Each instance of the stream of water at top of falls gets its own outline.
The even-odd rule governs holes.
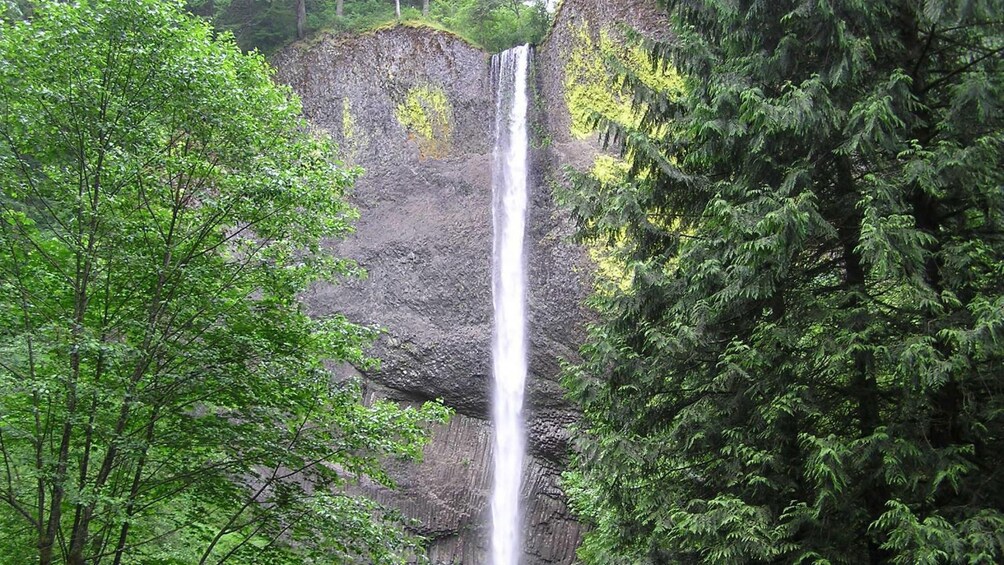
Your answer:
[[[497,85],[496,141],[492,174],[494,243],[493,248],[493,300],[494,304],[493,367],[494,482],[491,503],[492,527],[491,549],[493,565],[517,565],[521,554],[521,522],[520,497],[525,445],[522,407],[527,368],[526,303],[526,283],[524,245],[528,192],[527,183],[528,142],[527,123],[527,79],[530,49],[521,45],[494,56],[492,63]]]

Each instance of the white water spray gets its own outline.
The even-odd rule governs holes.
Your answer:
[[[494,403],[494,486],[492,496],[492,564],[497,565],[517,565],[521,551],[521,516],[519,503],[525,445],[522,415],[524,387],[527,370],[526,303],[526,279],[523,254],[527,203],[527,71],[530,48],[521,45],[493,57],[493,73],[497,79],[497,139],[494,153],[493,184],[494,265],[493,270],[493,290],[495,321],[493,349]]]

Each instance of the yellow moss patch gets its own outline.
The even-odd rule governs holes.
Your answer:
[[[588,254],[596,268],[595,275],[596,291],[605,295],[612,295],[615,290],[619,290],[623,292],[628,292],[632,286],[633,276],[625,267],[612,250],[606,246],[593,244],[587,247]]]
[[[348,163],[355,162],[360,149],[367,145],[368,137],[365,130],[358,127],[355,118],[353,104],[350,98],[346,96],[341,100],[341,136],[339,144],[340,155],[343,160]]]
[[[630,96],[622,92],[615,73],[608,66],[607,60],[612,60],[630,71],[649,87],[671,95],[679,94],[683,87],[683,80],[674,69],[666,67],[653,67],[645,51],[639,46],[624,46],[613,40],[605,29],[600,33],[598,41],[594,41],[589,32],[587,23],[583,23],[575,32],[576,42],[565,68],[564,88],[566,101],[572,121],[571,129],[574,136],[584,138],[594,133],[593,118],[597,113],[608,119],[632,126],[638,126],[645,109],[645,105],[633,105]]]
[[[565,99],[571,118],[571,133],[577,138],[585,138],[595,134],[594,120],[597,115],[631,128],[639,128],[646,108],[645,104],[635,104],[630,93],[623,92],[614,67],[625,69],[650,88],[672,97],[681,95],[684,87],[682,77],[672,68],[653,66],[644,49],[637,45],[626,45],[613,39],[607,31],[601,31],[596,41],[590,34],[587,22],[575,29],[575,44],[566,63],[564,81]],[[627,236],[622,232],[610,242],[598,241],[588,246],[588,252],[596,267],[596,291],[602,293],[629,292],[633,283],[634,274],[619,255],[626,252]],[[610,155],[600,154],[594,162],[589,174],[604,185],[613,187],[627,180],[628,165],[623,159]],[[679,230],[679,222],[656,218],[647,219],[661,229]],[[651,138],[659,138],[668,134],[667,129],[644,131]]]
[[[593,167],[590,172],[594,178],[604,183],[612,183],[621,181],[625,178],[629,168],[628,164],[622,159],[612,155],[602,154],[597,156],[593,163]]]
[[[355,123],[351,111],[351,103],[348,97],[342,99],[342,129],[343,139],[347,142],[351,142],[355,136]]]
[[[448,155],[451,133],[452,109],[445,91],[441,87],[429,86],[419,86],[409,90],[403,102],[396,107],[395,114],[398,121],[408,133],[409,139],[415,140],[418,144],[421,158],[439,158]]]

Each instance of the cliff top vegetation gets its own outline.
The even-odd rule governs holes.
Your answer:
[[[186,4],[193,13],[211,19],[218,28],[232,31],[241,47],[247,50],[255,49],[269,53],[297,39],[303,39],[317,32],[338,33],[364,32],[400,22],[412,25],[424,25],[451,32],[488,51],[500,51],[512,46],[525,43],[536,43],[546,34],[551,17],[545,0],[518,1],[514,0],[291,0],[280,2],[261,0],[187,0]]]

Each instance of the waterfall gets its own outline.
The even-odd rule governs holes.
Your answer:
[[[529,46],[519,46],[496,55],[492,60],[493,74],[497,79],[496,141],[492,181],[494,242],[493,285],[494,316],[493,361],[494,484],[491,502],[492,526],[492,564],[497,565],[517,565],[521,552],[521,516],[519,503],[525,445],[522,413],[524,386],[527,370],[526,303],[524,245],[527,203],[527,153],[528,145],[527,122],[527,77]]]

